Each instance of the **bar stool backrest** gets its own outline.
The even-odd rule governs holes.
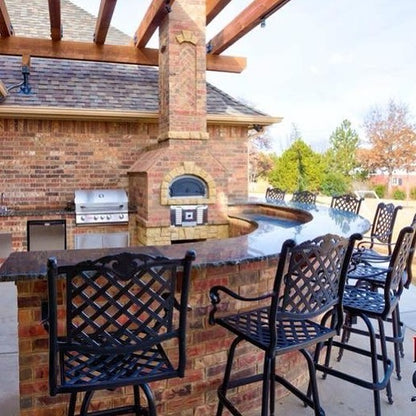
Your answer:
[[[405,277],[404,284],[404,288],[408,289],[413,279],[412,268],[413,262],[416,246],[416,231],[413,236],[413,238],[410,249],[409,255],[407,261]],[[415,214],[410,225],[412,228],[416,230],[416,214]]]
[[[267,188],[265,198],[267,200],[265,201],[270,203],[284,201],[285,195],[285,191],[279,188]]]
[[[403,276],[406,269],[410,253],[414,240],[415,229],[408,225],[401,230],[397,239],[389,264],[386,277],[386,281],[384,289],[384,300],[385,306],[383,316],[385,319],[391,312],[391,305],[394,298],[399,299],[404,287],[403,280]]]
[[[298,320],[315,318],[337,305],[337,316],[334,322],[342,326],[342,309],[341,305],[347,270],[355,241],[362,236],[355,234],[349,239],[332,234],[328,234],[309,241],[304,242],[296,246],[291,239],[283,244],[275,279],[274,293],[280,295],[273,298],[270,310],[270,321],[275,322],[274,316],[277,320],[292,319]],[[272,323],[271,330],[276,327]]]
[[[316,194],[309,191],[297,191],[293,193],[292,202],[297,202],[301,203],[310,204],[312,205],[316,203]]]
[[[397,215],[398,211],[403,207],[399,206],[396,206],[392,203],[384,204],[386,203],[382,202],[378,204],[373,221],[372,226],[370,237],[371,241],[369,248],[372,249],[375,243],[379,242],[387,245],[388,253],[390,256],[392,253],[392,244],[393,230]]]
[[[359,213],[362,200],[362,198],[358,198],[351,194],[342,194],[344,195],[333,196],[331,200],[331,207],[337,209],[344,211],[351,212],[357,214]]]

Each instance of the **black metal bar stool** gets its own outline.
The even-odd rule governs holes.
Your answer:
[[[250,298],[244,297],[224,286],[216,286],[210,289],[210,296],[213,306],[210,316],[210,323],[220,325],[233,333],[235,338],[230,347],[223,382],[218,390],[219,403],[216,416],[221,416],[224,406],[234,415],[242,415],[228,396],[229,390],[256,382],[262,383],[262,416],[275,415],[275,384],[280,383],[307,405],[313,408],[316,415],[325,415],[320,405],[316,381],[314,360],[308,349],[316,344],[336,335],[342,326],[343,314],[341,305],[346,273],[355,240],[361,236],[355,235],[349,239],[329,234],[297,245],[293,240],[286,241],[282,247],[272,292],[262,296]],[[278,357],[293,351],[299,351],[306,359],[310,380],[312,398],[276,372],[276,361]],[[262,373],[237,379],[231,375],[236,348],[243,340],[264,351],[264,364]],[[256,305],[254,309],[248,310],[242,304],[242,311],[227,316],[217,317],[217,311],[220,307],[220,293],[228,296],[225,298],[238,300],[240,304],[246,303]]]
[[[156,416],[156,405],[148,382],[184,376],[186,359],[185,348],[187,302],[191,264],[196,254],[190,251],[182,259],[171,259],[140,254],[124,253],[74,265],[58,267],[55,258],[48,261],[49,339],[49,378],[50,394],[70,393],[68,416],[74,416],[78,393],[85,393],[80,409],[79,416],[94,415],[119,415],[123,414],[146,415]],[[134,404],[110,409],[88,412],[93,393],[98,390],[113,389],[125,386],[133,386]],[[63,297],[66,301],[66,321],[61,335],[58,325],[57,298],[57,281],[60,277],[65,280]],[[174,348],[165,349],[165,343],[173,339]],[[141,404],[140,390],[145,395],[147,406]],[[180,302],[175,301],[177,285],[180,289]],[[174,306],[180,311],[174,313]]]
[[[354,280],[356,286],[367,287],[373,291],[383,290],[386,283],[387,273],[391,258],[388,254],[372,255],[364,255],[364,260],[360,255],[360,251],[353,254],[353,269],[347,274],[347,278],[350,285]],[[398,379],[401,380],[401,371],[400,356],[404,358],[404,349],[403,345],[404,337],[404,326],[400,318],[400,301],[392,313],[392,317],[386,320],[392,324],[392,336],[386,336],[386,340],[394,343],[395,361],[395,371]],[[416,232],[413,237],[409,254],[406,264],[406,268],[403,274],[402,281],[404,288],[408,289],[412,281],[412,266],[416,244]],[[412,228],[416,229],[416,214],[415,214],[410,225]],[[345,342],[349,336],[347,328],[344,328],[343,336]],[[341,349],[339,360],[343,352]],[[347,316],[347,322],[351,321]]]
[[[317,370],[322,371],[325,376],[329,374],[373,391],[374,408],[376,416],[381,415],[380,391],[386,388],[387,396],[389,403],[393,403],[390,380],[394,365],[387,353],[386,337],[384,330],[384,323],[396,310],[403,288],[402,278],[405,270],[412,244],[414,232],[413,227],[405,227],[400,232],[387,270],[385,284],[382,292],[377,292],[366,287],[347,285],[344,292],[343,307],[349,319],[345,321],[348,333],[353,333],[366,336],[369,340],[370,348],[366,349],[358,347],[343,337],[339,340],[332,339],[324,343],[328,347],[324,364],[316,363]],[[330,357],[333,346],[370,358],[372,378],[371,380],[361,378],[346,371],[342,371],[330,366]],[[366,329],[364,330],[349,325],[350,321],[359,318],[364,322]],[[378,337],[380,341],[380,353],[377,348],[377,336],[371,320],[375,320],[378,325]],[[378,362],[382,362],[383,374],[379,376]],[[322,346],[320,344],[316,351],[316,361]]]

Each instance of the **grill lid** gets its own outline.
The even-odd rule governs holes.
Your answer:
[[[76,190],[74,199],[76,218],[76,222],[80,224],[107,222],[124,222],[128,221],[128,199],[126,191],[123,189],[97,189],[93,190]]]

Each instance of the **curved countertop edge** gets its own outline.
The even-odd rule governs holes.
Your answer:
[[[366,219],[358,215],[320,205],[308,205],[290,202],[285,202],[277,204],[270,204],[262,202],[247,202],[230,205],[230,218],[236,218],[257,223],[257,229],[247,234],[220,240],[208,240],[201,242],[162,246],[144,246],[75,250],[12,252],[0,268],[0,281],[8,281],[42,279],[46,277],[47,267],[47,258],[56,257],[59,265],[71,264],[88,259],[93,259],[108,255],[123,252],[139,252],[154,255],[161,255],[169,257],[182,257],[187,250],[192,249],[196,251],[196,260],[193,267],[204,267],[211,266],[218,267],[235,265],[275,258],[279,255],[282,244],[288,239],[292,239],[299,243],[327,233],[342,235],[347,237],[355,233],[366,233],[372,224]],[[302,223],[286,227],[264,219],[255,219],[255,211],[259,209],[273,210],[283,214],[283,218],[290,219],[302,217]]]

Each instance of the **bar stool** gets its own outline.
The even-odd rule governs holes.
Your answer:
[[[375,291],[383,289],[386,283],[387,273],[391,256],[385,255],[371,256],[371,262],[368,261],[369,257],[366,257],[367,261],[361,260],[359,256],[353,256],[354,266],[347,276],[348,282],[356,281],[355,286],[367,287],[371,290]],[[386,335],[386,340],[393,342],[395,355],[395,370],[398,379],[401,380],[401,373],[400,356],[404,358],[404,350],[403,346],[404,334],[404,326],[400,318],[400,301],[392,314],[392,318],[387,318],[387,322],[392,322],[392,337]],[[416,234],[415,232],[411,245],[408,258],[406,262],[406,267],[402,279],[402,283],[404,288],[408,289],[412,281],[412,266],[416,245]],[[343,332],[344,341],[348,340],[349,335],[346,327]],[[416,229],[416,213],[410,225],[414,229]],[[341,351],[339,358],[343,355]],[[350,321],[349,316],[346,321]]]
[[[387,354],[386,338],[384,328],[384,322],[395,313],[403,288],[402,279],[410,252],[415,230],[411,227],[405,227],[400,232],[387,269],[385,285],[381,293],[369,289],[365,287],[348,285],[345,288],[343,300],[343,308],[349,318],[345,323],[348,332],[368,336],[370,345],[369,350],[355,346],[343,337],[339,340],[332,339],[317,346],[315,359],[317,360],[323,344],[327,346],[326,358],[324,364],[316,363],[317,370],[322,371],[325,376],[329,374],[373,391],[373,396],[375,415],[381,416],[380,391],[386,388],[387,396],[389,403],[393,403],[390,379],[394,366]],[[346,350],[370,358],[371,364],[372,380],[363,379],[349,373],[330,366],[330,357],[333,346],[339,347],[341,351]],[[366,327],[365,331],[348,324],[357,318],[361,318]],[[376,333],[371,320],[372,319],[378,322],[378,337],[380,341],[381,353],[377,352]],[[382,361],[383,373],[379,378],[378,361]]]
[[[232,389],[257,382],[262,382],[262,416],[275,415],[275,383],[280,383],[307,405],[313,408],[316,415],[324,415],[319,400],[314,361],[308,349],[316,344],[336,335],[342,326],[343,317],[341,304],[347,269],[355,240],[361,236],[355,235],[349,239],[329,234],[297,245],[293,240],[288,240],[283,244],[277,268],[272,292],[262,296],[249,298],[244,297],[224,286],[213,286],[209,293],[213,307],[208,320],[212,324],[218,324],[234,334],[235,338],[230,347],[223,381],[218,390],[219,402],[216,415],[221,416],[225,406],[234,415],[242,415],[226,394]],[[310,380],[312,398],[276,372],[276,358],[292,351],[299,351],[306,359]],[[236,348],[243,340],[264,351],[264,360],[263,373],[230,380]],[[222,317],[217,317],[217,311],[222,309],[220,293],[226,295],[227,301],[232,298],[242,305],[242,311]],[[255,304],[254,309],[247,310],[245,304]]]
[[[73,265],[58,267],[56,259],[50,259],[48,263],[48,280],[49,374],[49,385],[51,397],[61,393],[70,393],[68,416],[74,416],[78,393],[85,393],[81,404],[79,416],[94,415],[116,415],[127,414],[156,416],[156,408],[150,382],[184,376],[186,360],[185,346],[186,336],[186,312],[191,264],[196,254],[190,250],[182,259],[170,259],[163,257],[154,257],[143,254],[123,253]],[[94,391],[124,387],[133,386],[134,404],[115,408],[88,412]],[[57,295],[57,282],[60,277],[65,281],[63,297],[66,301],[66,319],[62,330],[58,336],[58,317],[57,304],[62,297]],[[176,347],[167,349],[163,346],[171,339]],[[178,285],[180,289],[180,303],[174,301]],[[141,404],[140,389],[146,398],[147,406]],[[177,316],[172,312],[175,306],[179,311]]]

